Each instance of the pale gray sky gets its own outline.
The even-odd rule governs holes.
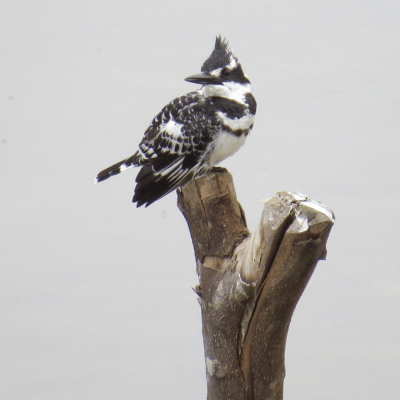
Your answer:
[[[280,190],[299,191],[331,207],[337,218],[328,243],[328,261],[320,262],[296,310],[288,336],[285,399],[398,400],[400,393],[400,273],[398,252],[400,217],[400,139],[400,4],[397,0],[341,1],[231,1],[69,1],[65,2],[4,0],[0,17],[0,240],[1,398],[8,400],[205,399],[206,389],[199,306],[191,287],[196,284],[194,256],[186,224],[176,207],[176,194],[172,194],[146,209],[136,209],[131,202],[136,171],[132,170],[99,185],[92,185],[96,172],[133,153],[151,119],[168,101],[197,87],[184,81],[184,77],[197,72],[212,50],[216,34],[226,35],[250,79],[259,105],[255,127],[243,150],[222,164],[232,172],[238,196],[246,212],[250,229],[254,228],[262,212],[262,200]]]

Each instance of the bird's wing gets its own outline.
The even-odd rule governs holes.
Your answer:
[[[133,201],[137,203],[138,207],[143,204],[147,206],[177,188],[187,183],[193,176],[198,175],[201,170],[201,161],[208,146],[219,128],[219,122],[213,115],[206,112],[207,108],[205,103],[200,101],[197,94],[193,93],[174,100],[157,115],[148,129],[139,147],[143,158],[143,166],[136,179],[137,184]]]

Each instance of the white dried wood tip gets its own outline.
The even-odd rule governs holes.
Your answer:
[[[271,262],[265,255],[267,253],[271,254],[283,239],[286,234],[299,235],[308,234],[314,237],[319,235],[334,223],[334,214],[328,207],[297,192],[292,193],[288,192],[280,192],[272,198],[263,200],[265,204],[263,214],[260,222],[254,233],[243,241],[235,250],[235,254],[238,260],[237,269],[240,273],[243,280],[248,283],[253,283],[259,281],[262,270],[265,268],[265,262]]]
[[[328,207],[321,203],[317,201],[308,198],[308,197],[297,192],[293,192],[295,193],[288,193],[292,195],[294,199],[301,203],[305,206],[316,211],[325,214],[333,223],[335,219],[333,212],[328,208]]]

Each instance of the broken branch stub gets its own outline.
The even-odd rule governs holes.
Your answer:
[[[292,314],[299,299],[309,280],[319,259],[325,259],[327,238],[334,221],[334,215],[328,208],[301,195],[282,192],[266,201],[260,222],[254,234],[250,236],[242,209],[237,200],[232,178],[225,169],[189,182],[178,194],[178,204],[188,223],[195,251],[199,284],[197,291],[202,310],[203,333],[206,363],[208,400],[224,399],[239,400],[283,399],[284,362],[286,338]]]

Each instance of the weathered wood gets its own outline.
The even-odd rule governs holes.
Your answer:
[[[188,222],[196,221],[196,224],[190,224],[190,230],[195,251],[196,259],[203,261],[204,257],[210,254],[221,257],[230,256],[238,243],[245,237],[250,235],[246,225],[245,219],[240,206],[237,201],[232,176],[223,169],[218,169],[219,173],[214,173],[192,181],[181,191],[178,205]]]
[[[313,272],[318,260],[325,258],[327,239],[334,220],[332,212],[324,206],[301,195],[282,192],[266,201],[259,226],[251,237],[247,227],[243,211],[237,200],[232,178],[226,170],[219,169],[218,171],[190,182],[179,193],[178,204],[188,223],[195,251],[199,284],[196,290],[201,305],[208,391],[208,400],[249,400],[282,399],[285,370],[284,358],[287,333],[294,309]]]

